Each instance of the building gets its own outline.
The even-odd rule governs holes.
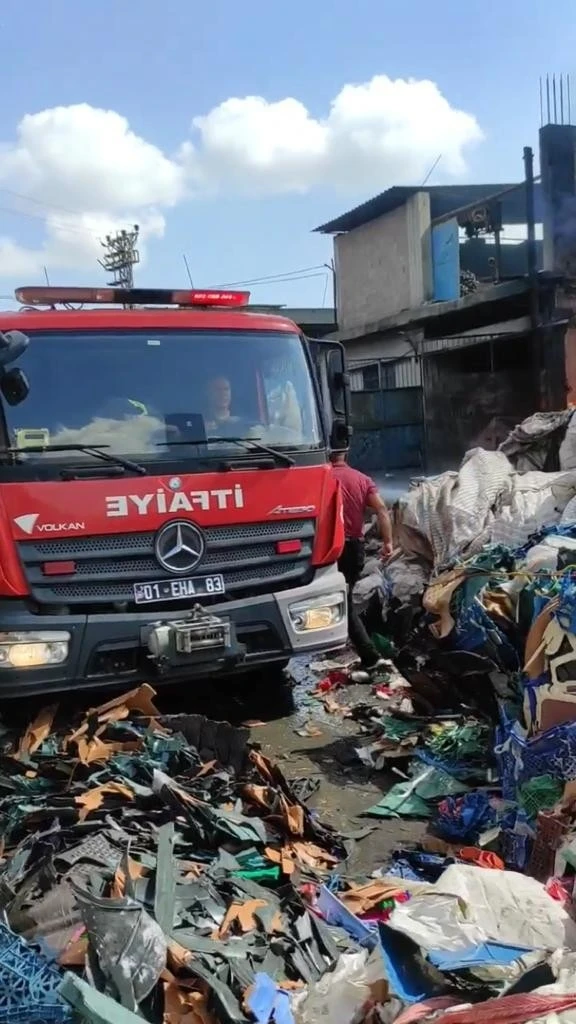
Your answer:
[[[257,305],[251,304],[246,308],[252,312],[277,313],[294,321],[301,329],[306,336],[313,339],[326,337],[334,334],[337,328],[335,308],[322,307],[298,308],[287,307],[280,305]]]
[[[346,347],[350,369],[355,430],[352,455],[357,465],[369,470],[423,469],[437,471],[457,464],[466,450],[478,444],[494,448],[517,421],[536,409],[563,406],[566,400],[565,337],[571,305],[560,285],[564,278],[558,255],[560,243],[551,244],[551,213],[556,192],[576,196],[573,127],[551,124],[541,129],[542,183],[533,182],[530,151],[525,150],[526,178],[519,184],[413,187],[394,187],[315,230],[334,236],[338,337]],[[573,376],[576,395],[576,351]]]

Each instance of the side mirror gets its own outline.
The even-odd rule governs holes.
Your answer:
[[[349,386],[349,380],[348,375],[345,371],[344,355],[342,347],[338,346],[331,349],[328,355],[328,369],[329,385],[333,410],[337,416],[347,417],[348,413],[347,390]]]
[[[11,330],[6,332],[0,332],[0,366],[5,366],[19,358],[29,345],[29,337],[21,331],[15,330]]]
[[[3,373],[0,377],[0,390],[6,402],[11,406],[16,406],[25,400],[28,396],[30,389],[29,381],[23,371],[18,368],[14,368],[11,370]]]

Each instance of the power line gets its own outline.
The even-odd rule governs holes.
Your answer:
[[[98,241],[99,240],[95,233],[85,227],[76,226],[56,221],[50,221],[51,226],[59,229],[64,232],[88,235]],[[40,220],[45,223],[46,221],[46,216],[39,212],[37,213],[30,211],[18,210],[8,207],[0,206],[0,212],[11,214],[17,216],[21,216],[36,220]],[[77,217],[81,214],[75,214]]]
[[[80,215],[80,211],[76,210],[60,205],[40,200],[32,196],[20,193],[11,189],[4,187],[0,187],[0,192],[2,192],[20,199],[30,202],[48,209],[54,209],[74,215]]]
[[[81,211],[54,204],[50,204],[7,188],[0,187],[0,191],[19,199],[31,202],[49,211],[52,209],[70,214],[75,217],[79,217],[83,215]],[[100,241],[96,233],[89,228],[60,221],[52,220],[50,226],[63,232],[79,234],[90,237],[96,241]],[[45,223],[47,219],[46,214],[10,207],[0,206],[0,212],[40,220]]]
[[[318,278],[324,278],[326,274],[320,271],[310,274],[281,278],[270,281],[260,281],[249,283],[248,286],[252,288],[293,283]],[[210,286],[218,289],[229,288],[233,286],[227,284],[217,284],[219,285]]]
[[[323,265],[319,265],[310,267],[268,276],[257,277],[252,279],[230,282],[220,285],[220,287],[230,288],[245,285],[272,283],[281,279],[288,280],[293,279],[295,275],[305,275],[313,271],[323,271]]]
[[[252,286],[305,280],[317,277],[325,278],[324,265],[315,265],[310,267],[297,269],[272,275],[267,275],[244,280],[225,283],[217,286],[223,288],[229,288],[241,286]],[[81,216],[81,212],[66,207],[48,203],[8,188],[0,187],[0,191],[24,201],[28,201],[48,210],[53,209],[68,213],[74,216]],[[97,235],[88,228],[59,221],[51,221],[51,227],[66,233],[78,234],[90,237],[96,241],[100,241]],[[30,219],[46,221],[46,216],[41,213],[27,210],[20,210],[0,205],[0,211],[15,216],[22,216]],[[184,254],[184,262],[187,262]]]

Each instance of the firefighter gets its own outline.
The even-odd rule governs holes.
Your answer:
[[[345,577],[348,585],[348,602],[349,636],[360,661],[360,672],[354,674],[355,681],[362,681],[384,666],[385,662],[379,655],[371,640],[353,601],[353,589],[361,574],[365,560],[363,529],[366,511],[371,511],[376,514],[382,543],[382,557],[388,559],[392,553],[392,531],[389,513],[374,481],[369,477],[347,465],[345,453],[334,453],[331,457],[333,473],[340,482],[343,505],[345,544],[338,566]]]

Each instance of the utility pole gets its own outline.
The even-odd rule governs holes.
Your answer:
[[[101,244],[105,252],[104,257],[98,261],[107,274],[112,274],[112,279],[107,283],[116,288],[129,289],[133,287],[133,266],[139,263],[139,252],[136,246],[139,235],[139,226],[135,225],[131,231],[123,230],[119,231],[114,235],[107,235],[105,240]]]

